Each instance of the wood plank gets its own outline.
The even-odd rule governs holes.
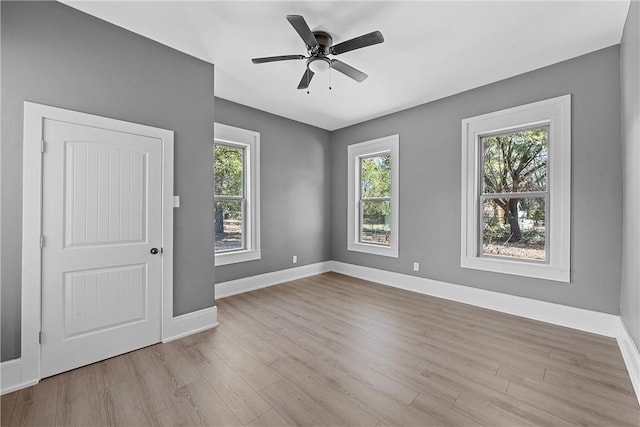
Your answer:
[[[44,379],[37,385],[16,392],[16,399],[9,425],[14,426],[36,426],[49,425],[55,422],[58,397],[58,389],[61,376],[55,376]]]
[[[374,416],[367,406],[348,394],[341,393],[327,380],[326,373],[319,373],[300,361],[291,359],[286,360],[282,359],[274,362],[271,366],[278,374],[298,389],[311,396],[320,404],[324,411],[330,411],[332,416],[337,420],[337,425],[368,426],[377,424],[380,420]]]
[[[1,400],[0,413],[0,426],[8,426],[10,423],[17,397],[18,392],[14,392],[3,395],[0,399]]]
[[[272,409],[257,418],[247,425],[249,427],[272,427],[276,426],[283,427],[294,426],[294,424],[289,423],[276,409]]]
[[[223,334],[215,334],[208,343],[209,348],[217,355],[246,382],[256,391],[258,391],[267,386],[275,382],[279,379],[277,375],[273,373],[267,365],[244,350]]]
[[[142,405],[139,409],[144,412],[147,417],[151,418],[155,413],[173,405],[174,395],[177,386],[167,374],[167,372],[158,357],[157,350],[152,346],[121,356],[126,358],[131,374],[131,379],[136,390],[142,397]]]
[[[173,341],[157,347],[157,357],[159,364],[165,372],[166,377],[170,380],[176,389],[184,386],[201,378],[198,368],[205,365],[211,360],[200,353],[192,351],[190,347],[184,347],[179,341]]]
[[[365,405],[373,415],[379,418],[387,425],[422,425],[425,421],[425,417],[423,413],[417,410],[395,398],[392,394],[380,389],[373,388],[355,379],[347,373],[336,369],[334,369],[326,375],[326,380],[338,393],[349,396]],[[417,392],[412,401],[418,396]]]
[[[531,406],[524,402],[507,395],[501,395],[497,393],[487,393],[484,395],[480,395],[469,393],[465,393],[455,402],[454,407],[456,410],[470,417],[483,425],[514,426],[533,425],[531,426],[549,425],[553,426],[567,424],[566,420],[549,413],[542,409]]]
[[[422,394],[419,394],[409,407],[421,412],[425,419],[424,425],[455,426],[465,426],[480,425],[480,423],[472,418],[450,407],[444,406],[437,402]]]
[[[637,425],[640,420],[638,410],[629,410],[625,408],[622,412],[617,406],[599,399],[584,395],[578,391],[556,386],[543,382],[528,381],[521,383],[512,382],[507,390],[507,394],[525,402],[541,410],[546,410],[572,424],[609,426],[616,425]]]
[[[141,396],[137,393],[137,389],[132,382],[120,382],[120,384],[98,391],[98,400],[100,411],[101,424],[104,426],[116,426],[147,425],[158,425],[153,417],[148,417],[144,412],[140,410],[141,404]]]
[[[176,397],[171,406],[160,411],[154,415],[158,421],[159,425],[176,426],[176,425],[193,426],[239,426],[243,424],[233,413],[215,390],[203,379],[201,379],[182,387],[177,390]]]
[[[212,388],[219,391],[219,395],[244,426],[272,408],[258,393],[257,393],[232,369],[221,358],[198,368],[199,372]]]
[[[632,409],[638,405],[634,392],[625,384],[619,386],[616,381],[611,381],[612,377],[601,379],[595,379],[591,377],[561,370],[554,368],[546,368],[544,376],[544,381],[548,383],[568,389],[578,391],[596,398],[611,402],[611,404],[619,404]]]
[[[265,388],[259,392],[274,408],[278,408],[279,413],[286,419],[287,424],[305,426],[319,425],[332,426],[336,426],[341,425],[339,419],[335,417],[331,408],[326,408],[319,399],[312,395],[308,394],[295,385],[281,379]]]
[[[461,394],[467,392],[485,393],[489,390],[497,391],[499,393],[505,393],[510,381],[495,375],[490,375],[480,370],[475,369],[473,366],[460,366],[456,365],[455,367],[431,364],[421,373],[426,377],[430,378],[437,382],[444,384],[457,391]]]
[[[98,393],[100,393],[118,386],[129,382],[131,378],[131,373],[126,357],[118,356],[96,363],[95,367],[96,385]]]
[[[69,371],[68,375],[61,377],[58,392],[57,406],[55,420],[56,425],[63,426],[77,426],[81,427],[96,426],[100,426],[102,423],[100,416],[101,411],[98,398],[94,364]]]

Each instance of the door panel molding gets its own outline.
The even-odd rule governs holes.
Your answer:
[[[27,383],[39,382],[41,375],[41,347],[40,343],[42,291],[42,257],[41,242],[43,218],[42,178],[43,156],[47,149],[46,144],[43,140],[45,119],[76,124],[155,138],[161,141],[162,147],[162,258],[161,339],[165,339],[166,333],[170,331],[174,336],[173,295],[173,195],[174,167],[174,135],[172,131],[29,102],[24,102],[23,153],[22,260],[22,283],[21,348],[22,382]]]

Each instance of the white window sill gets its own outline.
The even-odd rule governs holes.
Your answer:
[[[461,260],[461,267],[486,271],[536,278],[569,283],[570,281],[570,270],[567,268],[562,268],[544,263],[521,261],[514,259],[487,258],[481,257],[463,257]]]
[[[250,261],[257,260],[261,259],[261,252],[258,248],[258,250],[247,250],[230,252],[222,253],[215,254],[215,266],[219,266]]]
[[[349,242],[347,249],[350,251],[362,252],[365,253],[390,257],[398,258],[398,249],[393,247],[370,244],[367,244],[355,242]]]

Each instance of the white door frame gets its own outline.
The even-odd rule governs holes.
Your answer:
[[[41,246],[42,224],[42,188],[43,124],[45,119],[81,124],[106,129],[116,129],[124,132],[156,138],[162,141],[162,246],[163,250],[162,263],[162,300],[161,315],[162,341],[168,341],[176,335],[173,313],[173,192],[174,170],[174,135],[172,131],[33,103],[24,102],[23,157],[23,201],[22,224],[22,294],[21,341],[22,383],[35,383],[41,379],[41,348],[39,336],[41,329],[41,291],[42,257]]]

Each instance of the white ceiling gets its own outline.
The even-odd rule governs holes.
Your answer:
[[[62,0],[68,5],[211,63],[215,64],[215,90],[216,96],[326,129],[333,130],[464,91],[619,43],[629,5],[629,1],[356,1],[93,1]],[[325,30],[333,36],[334,44],[376,30],[383,32],[385,43],[341,54],[337,58],[367,73],[370,78],[359,84],[334,70],[331,74],[333,90],[329,91],[329,73],[317,74],[310,85],[310,94],[296,88],[305,69],[305,61],[289,61],[252,65],[250,58],[290,54],[306,54],[304,44],[285,18],[286,14],[301,14],[312,30]]]

